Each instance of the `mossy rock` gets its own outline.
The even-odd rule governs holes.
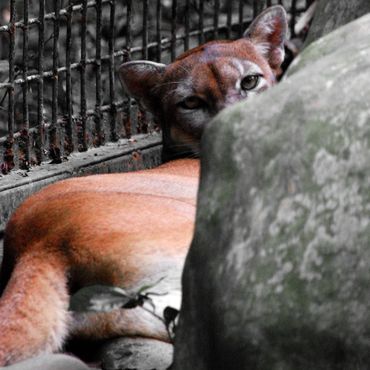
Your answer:
[[[292,74],[281,84],[253,100],[241,103],[222,112],[208,128],[204,137],[201,180],[195,236],[187,259],[183,277],[183,305],[176,337],[174,370],[239,369],[287,370],[306,369],[368,369],[370,361],[370,76],[370,28],[362,25],[370,23],[370,15],[346,26],[345,32],[352,35],[351,42],[342,43],[343,30],[339,30],[310,46]],[[318,58],[324,44],[332,45],[322,57]]]

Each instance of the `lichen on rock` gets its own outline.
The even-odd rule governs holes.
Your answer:
[[[220,113],[206,132],[203,145],[202,171],[195,236],[187,259],[183,279],[184,292],[180,323],[177,333],[174,369],[306,369],[366,369],[370,360],[370,103],[370,43],[369,15],[336,31],[307,48],[285,81],[251,102],[243,102]],[[343,44],[344,34],[349,41]]]

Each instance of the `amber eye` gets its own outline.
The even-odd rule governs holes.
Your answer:
[[[179,103],[179,104],[182,108],[191,110],[198,109],[204,106],[205,104],[205,102],[200,98],[196,96],[189,96]]]
[[[245,76],[241,81],[241,89],[244,90],[251,90],[257,87],[261,77],[260,75],[247,75],[249,76]]]

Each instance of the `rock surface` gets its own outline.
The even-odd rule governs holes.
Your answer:
[[[49,355],[44,355],[24,361],[18,363],[7,367],[0,367],[0,369],[9,370],[93,370],[76,358],[70,356],[59,354],[47,354]]]
[[[195,236],[186,263],[183,278],[183,305],[176,334],[174,370],[215,370],[264,369],[268,370],[323,369],[368,369],[370,361],[370,61],[370,27],[370,15],[345,27],[352,42],[343,42],[343,32],[339,30],[305,50],[290,76],[281,84],[253,100],[224,110],[209,127],[204,136],[201,180]]]
[[[370,0],[357,0],[353,1],[343,0],[318,0],[318,3],[313,21],[305,44],[308,45],[331,32],[344,25],[370,12]]]
[[[101,355],[103,370],[130,370],[134,369],[139,370],[165,370],[170,366],[172,359],[173,346],[170,344],[158,341],[157,340],[133,338],[122,338],[110,341],[103,347]]]

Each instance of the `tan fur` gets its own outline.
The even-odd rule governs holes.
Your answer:
[[[50,186],[26,200],[9,221],[6,231],[4,265],[17,261],[8,284],[0,301],[0,364],[5,365],[37,354],[59,350],[68,333],[90,338],[106,338],[119,335],[133,335],[168,340],[165,326],[141,308],[98,314],[77,314],[72,318],[67,311],[69,300],[67,282],[76,287],[98,283],[122,286],[133,291],[148,283],[157,281],[162,277],[174,277],[179,283],[182,264],[193,233],[199,166],[198,160],[178,160],[163,165],[156,169],[124,174],[101,175],[66,180]],[[165,293],[166,285],[159,284],[153,290]]]

